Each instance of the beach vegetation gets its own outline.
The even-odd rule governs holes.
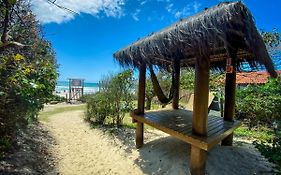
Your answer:
[[[281,83],[280,79],[271,79],[264,85],[249,85],[245,88],[237,90],[236,109],[236,118],[239,119],[244,120],[247,125],[251,128],[255,127],[259,125],[263,126],[272,127],[273,121],[281,121],[281,107],[280,109],[281,103]]]
[[[164,107],[168,104],[161,104],[158,99],[157,101],[156,98],[155,100],[156,94],[153,88],[153,84],[151,79],[149,76],[146,81],[146,90],[145,94],[146,102],[146,107],[145,105],[146,110],[150,110],[156,105],[160,105],[163,107]],[[168,72],[164,70],[160,70],[156,75],[158,81],[164,94],[167,96],[169,96],[171,85],[172,87],[172,77],[171,73]]]
[[[11,145],[15,138],[18,130],[25,127],[30,122],[37,120],[38,113],[51,96],[55,88],[57,76],[58,76],[55,54],[50,43],[42,37],[42,35],[39,24],[35,19],[35,16],[33,15],[27,2],[19,0],[17,1],[10,1],[5,0],[1,1],[0,22],[5,25],[0,28],[1,41],[0,46],[0,136],[0,150],[1,154],[4,153],[5,148]]]
[[[266,158],[271,162],[275,164],[278,171],[278,172],[275,173],[281,175],[281,133],[279,130],[278,134],[277,132],[274,137],[265,141],[262,141],[258,140],[253,143],[255,146],[261,153]]]
[[[57,114],[62,113],[68,111],[66,112],[81,110],[81,111],[85,111],[86,109],[86,105],[84,104],[80,104],[78,105],[62,106],[54,107],[49,110],[42,110],[40,111],[38,116],[39,120],[40,121],[45,122],[49,122],[49,118]]]
[[[270,162],[274,163],[277,167],[278,172],[275,174],[281,174],[281,128],[281,117],[281,81],[280,77],[278,78],[269,80],[269,82],[264,85],[251,85],[243,89],[238,89],[236,97],[237,98],[236,117],[244,120],[247,125],[251,130],[247,131],[252,135],[256,133],[264,133],[258,136],[264,136],[255,139],[254,143],[255,147],[260,151],[262,155],[266,157]],[[280,46],[281,42],[280,38],[280,34],[277,29],[272,29],[274,30],[268,32],[262,31],[261,34],[266,45],[269,53],[277,69],[280,69],[281,63],[279,56],[280,56]],[[267,132],[262,132],[261,128],[267,128]],[[258,132],[251,132],[256,130]],[[241,134],[246,132],[240,132]],[[271,136],[269,137],[263,137],[265,136]],[[238,132],[235,133],[239,133],[239,129]]]
[[[127,70],[117,74],[104,77],[100,85],[100,91],[86,99],[87,107],[85,115],[86,120],[94,123],[103,124],[108,124],[120,127],[123,123],[123,120],[126,114],[133,109],[134,91],[135,91],[133,74],[133,70]]]

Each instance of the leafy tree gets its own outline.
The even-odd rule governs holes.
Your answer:
[[[111,108],[112,112],[111,115],[112,123],[117,125],[118,126],[122,125],[122,122],[126,113],[132,110],[133,106],[133,94],[132,96],[133,90],[133,74],[132,70],[128,70],[123,72],[116,75],[117,76],[112,77],[109,88],[110,95],[111,101]]]
[[[274,28],[271,32],[261,31],[261,34],[264,41],[268,47],[269,52],[270,51],[277,50],[280,45],[281,41],[280,38],[280,34],[276,28]]]
[[[127,70],[116,75],[104,77],[101,83],[101,90],[97,93],[87,100],[87,105],[86,120],[94,122],[100,124],[104,124],[107,122],[117,126],[121,126],[124,118],[125,114],[133,109],[133,103],[134,83],[133,74],[132,70]]]
[[[281,41],[280,34],[278,30],[274,28],[271,32],[268,32],[262,31],[261,34],[265,43],[267,47],[267,49],[275,65],[276,69],[281,69],[281,58],[280,60],[281,52]]]
[[[169,96],[170,90],[172,83],[172,77],[170,72],[163,70],[159,70],[156,75],[157,77],[157,79],[163,91],[166,96]],[[146,83],[146,94],[145,92],[146,98],[146,109],[149,110],[151,109],[152,100],[156,95],[154,91],[152,83],[151,78],[147,78]],[[165,107],[166,104],[162,104],[162,107]]]
[[[243,89],[238,89],[236,97],[236,118],[243,119],[247,121],[250,128],[258,125],[263,125],[271,127],[274,120],[281,120],[280,115],[281,117],[281,83],[280,79],[273,79],[264,85],[250,85]]]
[[[154,93],[154,92],[152,84],[151,79],[147,79],[146,82],[146,90],[145,88],[146,92],[145,90],[146,104],[146,110],[150,110],[151,108],[153,98],[157,95]]]
[[[3,27],[0,28],[1,37],[0,50],[0,133],[0,144],[4,139],[4,143],[12,141],[15,136],[17,129],[24,126],[30,121],[36,120],[39,110],[43,108],[43,104],[50,98],[55,87],[57,76],[57,67],[54,52],[49,42],[43,39],[40,31],[40,27],[29,7],[28,3],[22,0],[0,0],[1,7],[0,10],[0,19]]]
[[[263,31],[261,33],[263,39],[267,47],[267,49],[271,57],[272,58],[276,68],[279,69],[281,69],[281,58],[280,60],[281,52],[281,40],[279,31],[275,28],[273,30],[269,32]]]
[[[280,122],[281,110],[281,82],[280,77],[277,79],[271,80],[264,85],[250,85],[243,89],[237,89],[236,98],[236,113],[235,111],[236,118],[244,120],[247,125],[251,128],[260,126],[261,125],[266,127],[271,128],[274,122]],[[280,149],[281,151],[281,144],[280,139],[281,137],[280,132],[274,134],[274,138],[267,141],[255,141],[254,144],[257,149],[271,162],[276,163],[280,175],[281,166],[280,162],[281,158]],[[277,29],[273,29],[273,30],[269,32],[261,31],[261,35],[266,45],[268,51],[275,65],[275,69],[281,69],[281,60],[280,58],[281,54],[280,50],[281,46],[280,34]]]
[[[180,87],[185,90],[189,90],[190,91],[194,89],[195,75],[195,71],[192,69],[183,69],[181,72],[180,83]]]

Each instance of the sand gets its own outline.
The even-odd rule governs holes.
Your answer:
[[[189,174],[190,145],[172,137],[158,130],[145,130],[145,145],[140,149],[136,149],[134,142],[134,129],[114,128],[103,128],[105,127],[91,128],[83,119],[83,111],[72,111],[60,113],[53,116],[46,122],[40,123],[48,130],[48,134],[54,139],[46,149],[47,155],[52,157],[51,165],[56,166],[47,173],[38,173],[43,174],[84,175],[91,174],[148,174]],[[273,174],[273,165],[266,160],[253,146],[251,143],[244,140],[235,139],[234,147],[226,147],[218,146],[208,153],[207,168],[207,174],[213,175],[224,174],[228,175]],[[30,170],[28,174],[37,174],[37,171]],[[52,109],[52,106],[45,109],[48,110]]]
[[[189,167],[190,145],[156,130],[149,131],[145,131],[145,140],[146,144],[139,150],[135,149],[134,144],[134,130],[128,129],[110,129],[107,133],[105,129],[90,129],[89,125],[82,120],[83,111],[69,112],[61,113],[52,118],[47,125],[57,141],[57,145],[54,146],[53,151],[58,160],[58,169],[61,174],[189,174]],[[252,144],[236,141],[236,146],[232,147],[224,147],[218,146],[208,153],[207,168],[208,174],[267,174],[272,171],[272,164],[268,163],[253,147]]]

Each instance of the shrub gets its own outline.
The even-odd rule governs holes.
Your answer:
[[[78,101],[83,102],[81,103],[86,103],[88,100],[89,99],[93,97],[93,94],[84,94],[83,96],[78,99]]]
[[[97,92],[97,93],[87,99],[86,104],[87,102],[87,107],[85,117],[86,120],[92,122],[99,124],[104,124],[105,122],[106,117],[110,114],[110,108],[108,101],[109,99],[105,92]]]
[[[250,128],[258,125],[262,125],[271,127],[273,122],[273,121],[277,121],[281,119],[281,83],[280,79],[272,79],[264,85],[250,85],[243,89],[238,89],[236,96],[236,118],[246,120]]]
[[[126,113],[132,110],[133,106],[133,100],[134,96],[133,95],[134,91],[133,87],[134,83],[133,76],[133,71],[129,70],[120,73],[114,76],[104,78],[101,82],[101,90],[97,93],[87,99],[87,108],[86,115],[85,119],[99,124],[104,124],[107,122],[117,126],[121,126]]]
[[[54,103],[57,104],[55,103],[65,102],[66,101],[65,97],[64,97],[57,95],[52,95],[48,98],[47,102],[50,103]]]
[[[58,75],[55,55],[49,42],[43,39],[39,25],[31,11],[27,2],[23,1],[4,1],[10,7],[0,11],[0,21],[3,22],[3,18],[5,11],[10,11],[8,25],[6,25],[9,37],[8,38],[8,42],[10,39],[27,46],[23,47],[16,47],[12,45],[6,48],[2,39],[0,43],[0,152],[5,151],[5,149],[11,145],[16,137],[18,129],[26,126],[29,122],[37,119],[37,115],[40,110],[52,95],[52,93],[55,88],[56,80]],[[1,36],[3,33],[3,25],[0,29]]]
[[[281,138],[281,133],[278,133],[274,138],[267,141],[268,142],[262,141],[255,141],[254,144],[255,146],[261,153],[266,158],[271,162],[277,165],[277,169],[279,170],[279,174],[281,174]]]

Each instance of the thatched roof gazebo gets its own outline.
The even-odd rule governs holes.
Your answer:
[[[139,80],[139,86],[138,109],[130,114],[137,123],[136,136],[136,145],[139,149],[143,144],[143,122],[191,144],[191,174],[204,174],[205,170],[206,152],[221,141],[223,145],[232,145],[233,132],[241,123],[233,119],[235,102],[235,89],[236,71],[239,71],[243,63],[248,63],[253,69],[261,65],[265,67],[272,77],[277,77],[272,61],[269,56],[264,43],[255,26],[252,15],[242,2],[228,2],[226,3],[221,3],[200,13],[180,21],[160,31],[137,41],[129,46],[115,53],[114,56],[121,65],[134,67],[139,69],[140,73]],[[152,71],[152,65],[166,69],[173,68],[173,110],[165,110],[149,112],[144,112],[146,71],[147,67]],[[209,69],[217,69],[222,71],[226,70],[225,93],[225,105],[224,118],[213,116],[208,116],[209,74]],[[196,74],[195,83],[193,112],[185,110],[178,109],[179,95],[179,80],[181,67],[194,67]]]

